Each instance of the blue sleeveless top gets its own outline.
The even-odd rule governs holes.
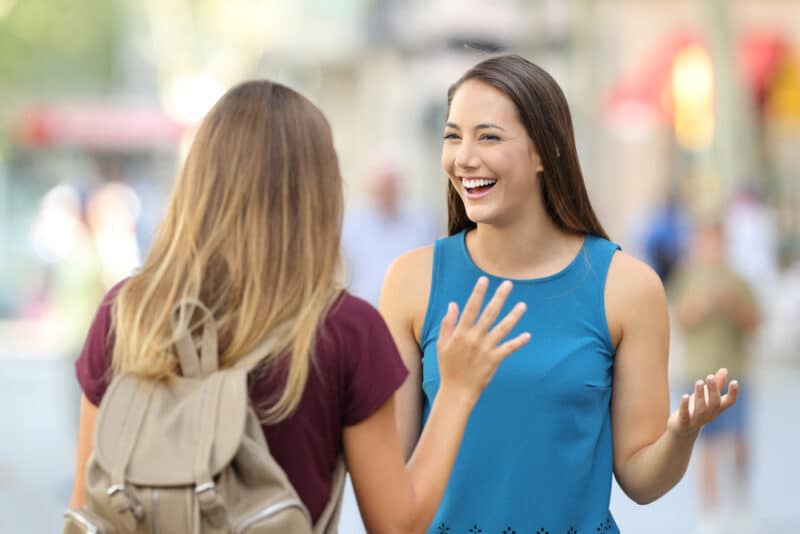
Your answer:
[[[442,502],[428,534],[608,534],[620,532],[609,510],[613,463],[610,412],[610,402],[614,351],[605,316],[604,293],[607,270],[618,245],[588,234],[578,254],[568,266],[554,275],[530,280],[516,280],[500,318],[519,301],[527,302],[527,311],[508,338],[528,330],[532,340],[502,363],[473,410]],[[421,335],[423,374],[423,425],[426,421],[440,383],[436,346],[440,322],[450,301],[456,302],[462,310],[479,276],[486,275],[490,282],[486,302],[503,279],[484,272],[473,263],[465,244],[466,230],[435,242],[431,291]]]

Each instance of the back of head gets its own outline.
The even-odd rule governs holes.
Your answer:
[[[468,70],[448,91],[448,106],[463,83],[470,80],[480,81],[501,91],[513,102],[520,120],[537,150],[544,169],[540,177],[544,204],[551,219],[560,227],[570,231],[581,232],[607,237],[594,212],[589,200],[577,155],[571,116],[566,98],[556,81],[543,69],[518,55],[502,55],[487,59]],[[453,187],[448,186],[448,227],[450,235],[476,225],[468,218],[458,194]]]
[[[320,110],[297,92],[269,81],[250,81],[233,88],[222,97],[202,122],[168,204],[167,213],[157,233],[152,248],[140,271],[124,284],[114,304],[115,344],[113,362],[114,372],[132,372],[156,378],[168,377],[178,371],[169,316],[173,305],[182,298],[197,298],[213,311],[219,332],[220,365],[231,365],[268,335],[280,335],[277,352],[267,359],[274,363],[280,353],[290,353],[287,386],[280,399],[267,412],[267,419],[283,418],[296,406],[304,387],[317,328],[339,291],[339,246],[342,206],[341,179],[329,125]],[[198,318],[180,317],[180,323],[192,325]]]

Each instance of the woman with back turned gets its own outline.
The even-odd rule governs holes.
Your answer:
[[[375,308],[343,291],[339,280],[342,183],[328,123],[321,112],[308,100],[284,86],[266,81],[249,81],[230,90],[207,115],[200,126],[147,259],[138,272],[115,287],[101,304],[76,367],[82,390],[77,469],[72,506],[80,506],[84,500],[85,470],[98,408],[112,375],[127,373],[167,381],[180,371],[169,317],[176,303],[191,298],[210,310],[218,332],[219,366],[231,367],[267,337],[275,338],[276,346],[252,376],[251,398],[263,417],[263,433],[273,456],[285,471],[312,519],[316,522],[330,496],[336,459],[343,453],[353,481],[362,514],[370,532],[422,532],[431,521],[446,484],[470,412],[500,361],[528,340],[526,333],[504,340],[525,309],[519,305],[494,326],[509,290],[497,291],[482,314],[478,313],[485,293],[481,285],[459,319],[455,305],[443,314],[439,351],[442,386],[413,457],[405,464],[395,418],[395,391],[408,375],[386,326]]]

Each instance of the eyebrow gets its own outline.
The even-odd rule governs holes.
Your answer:
[[[501,127],[492,123],[482,123],[475,126],[474,130],[489,129],[497,129],[502,131],[506,131]],[[455,129],[460,130],[460,127],[456,124],[451,122],[447,122],[445,126],[451,128]]]

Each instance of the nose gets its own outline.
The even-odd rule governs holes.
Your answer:
[[[473,147],[473,145],[470,141],[464,140],[459,145],[456,151],[454,162],[456,169],[466,169],[464,170],[474,169],[480,166],[480,162],[476,152]]]

